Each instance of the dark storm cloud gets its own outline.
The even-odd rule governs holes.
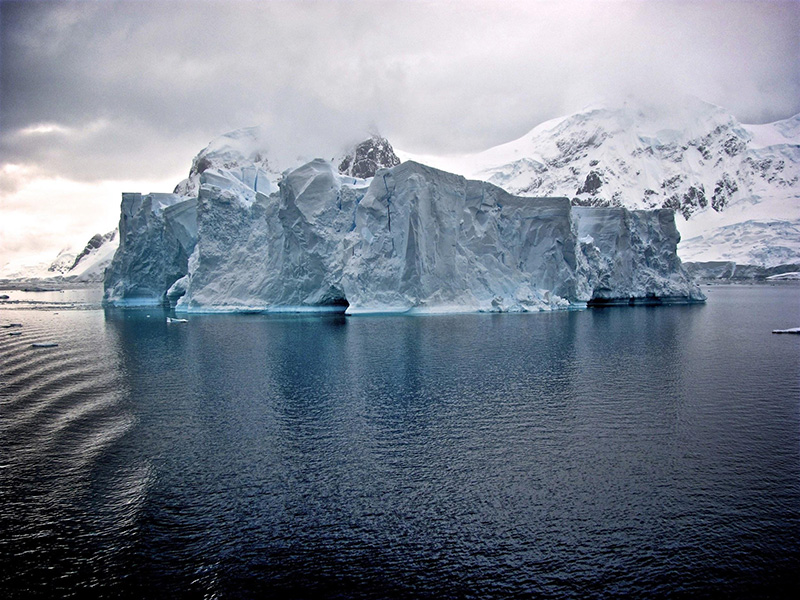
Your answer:
[[[313,144],[322,152],[374,124],[402,147],[430,152],[480,148],[516,137],[541,121],[581,107],[599,97],[612,98],[632,93],[669,102],[679,93],[690,93],[731,109],[744,122],[782,118],[800,111],[800,11],[797,3],[757,2],[444,3],[440,2],[123,2],[2,2],[2,74],[0,98],[0,148],[4,161],[31,164],[73,179],[89,180],[122,177],[161,177],[187,167],[191,156],[216,134],[238,127],[265,122],[288,152]],[[58,125],[59,131],[30,131],[42,124]]]

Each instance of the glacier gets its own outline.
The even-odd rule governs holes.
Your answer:
[[[605,303],[702,302],[704,296],[677,258],[678,233],[672,210],[631,210],[624,207],[587,208],[574,206],[566,197],[523,197],[484,181],[470,179],[413,161],[400,162],[388,141],[374,135],[344,156],[326,160],[317,158],[281,171],[259,138],[261,131],[252,128],[223,136],[197,155],[188,178],[170,194],[123,194],[119,231],[119,248],[105,275],[105,303],[120,306],[170,304],[178,313],[245,311],[333,311],[356,315],[369,313],[512,312],[551,310]]]

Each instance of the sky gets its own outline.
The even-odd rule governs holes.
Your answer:
[[[800,2],[678,1],[321,1],[14,1],[0,0],[0,264],[51,261],[61,248],[78,246],[117,225],[121,191],[171,191],[188,173],[193,156],[214,137],[237,128],[263,124],[270,133],[273,147],[325,157],[377,130],[396,147],[419,154],[471,152],[516,139],[540,123],[599,101],[615,102],[631,96],[667,105],[688,94],[727,108],[743,123],[769,122],[800,113]]]

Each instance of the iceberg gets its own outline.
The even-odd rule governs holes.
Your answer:
[[[105,272],[104,284],[105,288],[104,298],[109,303],[121,306],[145,306],[162,304],[170,286],[187,272],[188,258],[194,248],[197,232],[196,199],[186,199],[174,194],[155,194],[123,193],[119,226],[119,246],[110,265]]]
[[[658,303],[700,299],[701,295],[694,287],[693,280],[686,273],[677,254],[677,247],[681,237],[676,226],[673,211],[668,209],[642,210],[631,210],[624,208],[575,207],[571,208],[581,243],[581,252],[589,265],[584,274],[590,291],[589,302],[595,304]]]
[[[119,247],[105,278],[105,302],[117,306],[169,304],[178,313],[231,311],[384,313],[511,312],[550,310],[606,303],[701,302],[705,297],[682,266],[676,250],[680,238],[672,210],[631,210],[621,207],[576,207],[565,197],[527,197],[511,194],[488,182],[470,179],[412,161],[399,163],[388,142],[379,137],[361,144],[342,161],[315,159],[279,174],[258,173],[268,161],[248,145],[248,156],[257,156],[260,162],[248,164],[246,156],[231,160],[233,134],[225,137],[226,163],[216,162],[208,152],[194,162],[190,178],[170,194],[123,194],[119,232]]]

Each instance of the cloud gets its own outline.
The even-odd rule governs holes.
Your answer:
[[[475,148],[501,141],[559,113],[578,109],[599,95],[691,93],[734,110],[744,120],[759,120],[800,111],[799,37],[800,11],[796,3],[760,2],[523,2],[519,3],[383,2],[125,2],[101,3],[3,3],[2,126],[12,133],[39,123],[54,123],[83,133],[61,141],[68,154],[119,153],[119,165],[136,163],[135,141],[180,147],[184,156],[193,154],[211,137],[233,128],[262,123],[287,124],[301,137],[374,123],[403,140],[430,151]],[[106,160],[80,167],[76,161],[35,150],[32,143],[16,149],[3,145],[13,159],[48,160],[57,171],[87,179],[108,177]],[[82,130],[101,119],[112,127],[88,137]]]
[[[82,248],[93,234],[109,232],[118,222],[121,191],[157,191],[168,189],[174,177],[164,181],[116,180],[93,183],[78,182],[48,176],[28,167],[6,165],[0,171],[0,181],[12,183],[0,190],[0,266],[9,261],[31,264],[52,260],[59,251],[65,248]]]

